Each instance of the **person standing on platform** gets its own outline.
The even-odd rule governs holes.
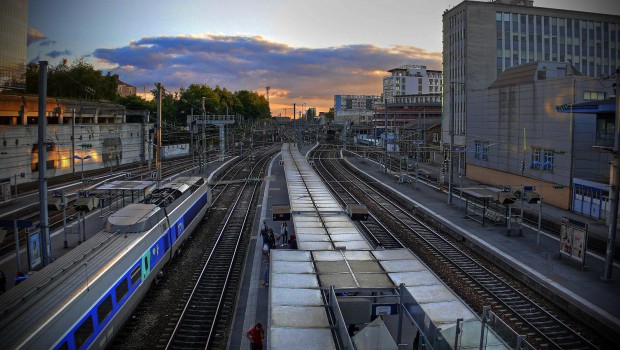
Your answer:
[[[288,244],[288,231],[287,222],[283,222],[281,226],[281,232],[282,240],[282,244]]]
[[[269,250],[274,249],[276,246],[276,241],[273,230],[271,229],[268,230],[267,239],[267,243],[269,246]]]
[[[263,342],[265,338],[264,329],[263,331],[262,324],[258,323],[246,333],[246,336],[250,342],[251,349],[254,350],[262,350],[263,348]]]
[[[268,229],[268,227],[265,220],[264,219],[260,229],[260,234],[263,240],[263,243],[267,242],[266,241]]]
[[[264,277],[263,284],[264,286],[268,286],[269,284],[269,276],[270,272],[269,267],[269,262],[268,262],[264,271]]]
[[[289,248],[292,249],[298,249],[297,244],[296,237],[297,236],[293,234],[292,236],[291,234],[291,238],[289,242]]]

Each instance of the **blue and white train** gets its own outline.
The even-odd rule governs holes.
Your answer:
[[[52,263],[0,297],[0,344],[3,349],[101,349],[109,346],[110,342],[139,303],[155,279],[157,274],[179,249],[183,242],[196,227],[209,207],[211,199],[209,186],[203,177],[181,177],[156,189],[141,203],[131,204],[108,217],[105,229]]]

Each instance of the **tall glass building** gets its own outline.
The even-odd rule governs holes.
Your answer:
[[[497,0],[492,2],[464,1],[443,13],[443,48],[444,100],[443,139],[446,144],[453,126],[454,128],[455,145],[463,145],[467,139],[465,134],[468,104],[467,93],[489,87],[503,71],[510,67],[536,61],[570,63],[585,75],[595,77],[611,75],[620,65],[620,16],[536,7],[531,0]]]
[[[0,91],[7,88],[16,89],[25,89],[25,84],[26,63],[27,47],[28,19],[28,0],[0,0]]]

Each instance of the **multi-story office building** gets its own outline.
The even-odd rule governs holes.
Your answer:
[[[441,94],[442,84],[442,72],[435,70],[429,70],[423,65],[403,65],[403,66],[389,70],[390,75],[383,77],[383,95],[390,104],[395,97],[403,95],[434,94]]]
[[[334,95],[334,121],[348,123],[367,123],[372,120],[374,104],[381,100],[381,96],[371,95],[343,95]]]
[[[612,74],[620,64],[620,16],[535,7],[532,0],[497,0],[492,2],[464,1],[443,14],[443,37],[444,113],[442,138],[444,146],[449,144],[450,134],[454,129],[454,145],[463,145],[467,139],[468,112],[473,102],[467,97],[470,92],[488,88],[497,78],[499,73],[510,67],[534,61],[563,62],[572,63],[574,67],[586,76],[597,77]]]
[[[0,91],[6,88],[16,89],[25,89],[25,84],[27,39],[28,27],[28,0],[0,0],[0,33]]]

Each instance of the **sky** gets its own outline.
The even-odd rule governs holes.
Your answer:
[[[176,91],[193,83],[217,85],[233,91],[250,90],[265,95],[265,86],[271,86],[269,95],[272,115],[291,116],[293,103],[326,111],[333,106],[334,94],[381,94],[382,78],[388,70],[406,64],[426,65],[430,69],[441,69],[442,31],[442,13],[462,0],[315,0],[311,1],[271,0],[254,1],[244,0],[166,0],[29,0],[28,61],[48,60],[52,67],[66,58],[71,62],[81,57],[98,69],[120,75],[120,80],[138,87],[139,93],[153,89],[156,82],[161,82],[168,91]],[[535,6],[620,15],[620,6],[613,0],[534,0]]]

